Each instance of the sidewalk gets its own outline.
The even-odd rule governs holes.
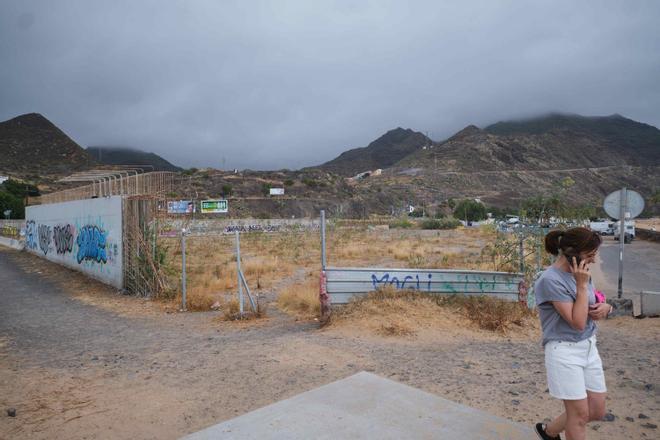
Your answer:
[[[354,375],[237,417],[185,437],[189,440],[220,439],[386,439],[430,439],[459,440],[530,439],[535,435],[530,428],[442,398],[364,371]]]

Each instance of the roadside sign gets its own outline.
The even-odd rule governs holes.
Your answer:
[[[284,195],[284,188],[270,188],[270,195]]]
[[[187,200],[180,200],[176,201],[167,201],[167,212],[171,214],[183,214],[190,213],[194,212],[194,202]]]
[[[228,213],[228,200],[206,200],[201,202],[201,210],[200,208],[201,213]]]
[[[626,237],[625,233],[626,229],[626,220],[635,218],[644,210],[644,201],[640,194],[634,191],[628,190],[625,187],[610,194],[605,198],[603,206],[607,214],[614,218],[619,219],[619,265],[618,288],[618,298],[622,298],[623,292],[623,277],[624,249]]]
[[[623,216],[627,219],[631,219],[636,217],[644,210],[644,200],[640,194],[631,190],[625,190],[625,197],[624,212]],[[609,194],[604,200],[603,207],[606,213],[611,217],[619,220],[621,216],[620,212],[622,204],[622,189]]]

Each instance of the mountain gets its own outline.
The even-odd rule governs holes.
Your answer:
[[[42,178],[46,176],[63,176],[71,173],[89,168],[94,165],[94,161],[85,150],[46,118],[39,113],[28,113],[0,123],[0,172],[18,177],[25,177],[34,176]]]
[[[177,172],[183,169],[176,166],[155,153],[149,153],[135,148],[116,146],[89,146],[86,151],[99,163],[105,165],[145,165],[152,166],[154,171],[170,171]]]
[[[519,170],[563,170],[627,165],[636,166],[660,165],[660,132],[657,128],[616,115],[605,117],[586,117],[577,115],[551,114],[547,116],[519,121],[498,122],[482,130],[472,125],[465,128],[444,142],[431,149],[418,151],[405,157],[396,165],[402,167],[432,167],[439,170],[469,172]]]
[[[315,168],[317,168],[345,176],[351,176],[361,172],[381,168],[388,168],[412,153],[432,144],[431,140],[421,133],[399,127],[389,131],[365,147],[352,149],[344,152],[336,158]]]

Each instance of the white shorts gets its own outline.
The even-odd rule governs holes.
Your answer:
[[[587,398],[587,391],[602,393],[607,392],[602,364],[596,345],[596,338],[594,334],[589,338],[578,342],[548,341],[545,346],[545,362],[549,392],[551,396],[563,400],[579,400]]]

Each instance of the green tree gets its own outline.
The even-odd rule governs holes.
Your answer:
[[[471,221],[477,221],[482,220],[486,218],[486,207],[481,203],[471,199],[466,199],[459,202],[454,209],[454,217],[462,220]]]

